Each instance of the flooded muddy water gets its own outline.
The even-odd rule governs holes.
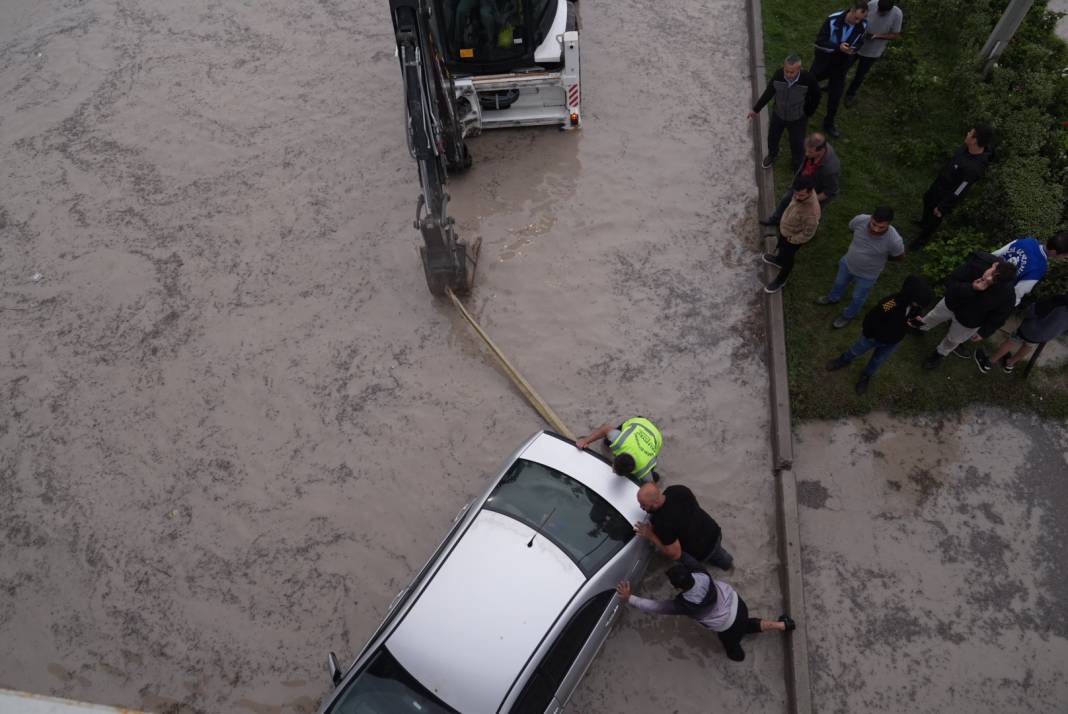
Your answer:
[[[312,712],[328,686],[326,652],[354,656],[464,503],[481,491],[513,448],[542,425],[448,304],[427,293],[411,226],[418,186],[404,140],[400,82],[386,2],[164,2],[160,0],[11,0],[0,13],[0,482],[0,686],[165,712]],[[777,617],[781,607],[776,558],[751,145],[744,116],[748,98],[744,6],[739,0],[658,4],[582,1],[584,130],[505,131],[471,141],[476,166],[449,186],[461,235],[484,239],[477,284],[466,304],[565,422],[578,432],[639,412],[664,429],[663,473],[670,482],[688,484],[721,524],[738,567],[729,577],[756,613]],[[573,700],[573,711],[710,711],[783,711],[782,641],[769,634],[748,643],[745,663],[729,663],[714,636],[690,622],[628,612]],[[641,591],[667,594],[660,564]]]

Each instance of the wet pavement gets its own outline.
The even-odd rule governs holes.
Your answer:
[[[165,712],[311,712],[328,686],[325,653],[354,656],[464,503],[480,492],[513,447],[542,426],[456,315],[426,292],[411,223],[416,195],[415,167],[404,146],[400,83],[386,3],[176,3],[157,0],[6,2],[0,32],[0,386],[0,686]],[[577,432],[637,411],[665,429],[664,474],[689,485],[722,525],[738,566],[730,577],[756,614],[780,613],[761,312],[752,210],[755,194],[745,109],[748,93],[743,3],[687,1],[665,5],[628,2],[583,5],[583,131],[509,131],[472,141],[475,169],[451,185],[453,211],[464,237],[483,237],[483,257],[468,306],[557,413]],[[714,637],[691,622],[628,613],[576,695],[574,711],[710,711],[783,711],[784,696],[781,641],[771,634],[750,642],[745,664],[729,663]],[[643,590],[666,593],[658,566]]]
[[[1068,590],[1062,573],[1068,557],[1068,426],[993,409],[971,409],[956,417],[903,419],[877,414],[863,419],[804,424],[798,428],[795,470],[798,481],[805,592],[815,711],[830,714],[862,712],[967,712],[971,714],[1063,711],[1068,694],[1064,663],[1068,661]]]

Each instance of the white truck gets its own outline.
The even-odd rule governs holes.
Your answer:
[[[464,141],[485,129],[530,126],[556,126],[568,130],[582,126],[578,7],[570,0],[389,0],[404,85],[408,146],[418,166],[421,190],[416,209],[415,227],[422,233],[424,245],[420,248],[429,289],[436,295],[469,290],[477,261],[478,244],[468,247],[456,234],[453,220],[448,214],[447,174],[466,170],[472,161]]]

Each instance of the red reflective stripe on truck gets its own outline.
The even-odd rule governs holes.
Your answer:
[[[568,91],[568,98],[570,107],[577,107],[579,103],[579,84],[574,84],[569,86]]]

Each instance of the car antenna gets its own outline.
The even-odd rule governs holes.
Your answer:
[[[556,507],[554,507],[546,517],[542,523],[538,528],[535,533],[527,544],[528,548],[532,548],[535,537],[540,534],[550,518],[555,513]]]

